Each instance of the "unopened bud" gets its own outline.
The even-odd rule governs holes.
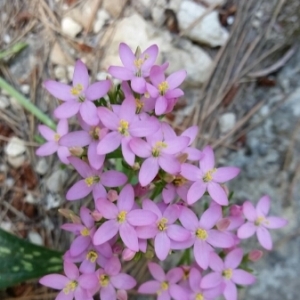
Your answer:
[[[112,189],[108,191],[107,195],[107,199],[112,202],[116,201],[118,199],[118,195],[117,191],[116,191]]]
[[[72,221],[72,223],[77,224],[81,224],[81,220],[79,216],[78,216],[72,211],[68,209],[59,209],[58,212],[63,216],[68,219]]]
[[[92,212],[91,211],[91,215],[94,220],[95,221],[97,222],[101,220],[103,216],[102,215],[99,211],[95,210]]]
[[[84,148],[80,147],[71,147],[70,146],[69,151],[73,156],[77,157],[81,157],[84,153]]]
[[[126,248],[125,248],[122,253],[122,259],[125,261],[131,261],[134,257],[136,254],[136,252],[131,250],[132,249]]]
[[[126,300],[128,299],[127,292],[124,290],[118,290],[117,293],[117,300]]]
[[[264,253],[260,250],[255,249],[255,250],[250,251],[250,253],[248,255],[248,259],[253,262],[256,262],[262,258],[263,254]]]
[[[137,162],[135,162],[132,167],[133,170],[138,171],[140,168],[140,164]]]
[[[145,258],[150,259],[152,259],[154,256],[154,251],[150,249],[147,249],[146,253],[145,254]]]
[[[230,216],[241,217],[243,215],[243,211],[242,206],[236,205],[232,205],[229,210]]]
[[[216,226],[218,230],[223,231],[224,231],[228,228],[230,224],[230,220],[228,218],[225,218],[221,219],[221,220],[217,222]]]
[[[123,246],[121,244],[117,243],[112,246],[112,250],[113,254],[117,254],[117,255],[121,254],[123,250]]]
[[[149,190],[149,185],[148,185],[144,187],[142,187],[138,182],[134,187],[134,191],[135,197],[141,197],[147,194]]]
[[[139,45],[136,49],[135,53],[135,57],[139,58],[141,54],[141,49]]]

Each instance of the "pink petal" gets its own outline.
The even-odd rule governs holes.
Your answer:
[[[193,266],[190,270],[188,281],[189,280],[190,289],[191,288],[193,292],[198,292],[199,290],[202,277],[200,271],[194,267]]]
[[[58,82],[51,80],[45,80],[43,84],[44,88],[52,95],[57,98],[64,101],[67,101],[75,98],[71,93],[71,88],[70,86],[63,83]]]
[[[58,122],[57,127],[57,133],[61,135],[62,136],[68,133],[68,120],[66,119],[62,119]]]
[[[55,289],[60,290],[64,288],[67,284],[69,281],[69,279],[65,276],[58,274],[50,274],[52,275],[47,275],[42,277],[39,281],[39,283],[45,286]]]
[[[153,225],[149,226],[140,226],[136,228],[136,230],[138,238],[142,239],[146,239],[153,238],[157,235],[158,231],[158,230],[156,225]]]
[[[151,68],[150,75],[150,79],[152,83],[156,86],[158,86],[161,82],[165,81],[165,77],[163,69],[159,66],[154,66]]]
[[[190,146],[195,139],[196,139],[199,129],[199,127],[195,125],[196,126],[192,126],[188,128],[180,134],[182,135],[180,136],[185,136],[190,138],[190,142],[189,144]]]
[[[158,89],[152,85],[148,83],[146,83],[146,89],[149,94],[150,94],[151,98],[156,99],[159,95]]]
[[[165,188],[163,189],[162,193],[162,197],[165,203],[167,204],[171,203],[174,199],[176,195],[176,191],[174,185],[170,184],[167,184]]]
[[[99,107],[98,110],[98,115],[101,121],[104,125],[106,127],[111,130],[117,130],[119,125],[119,121],[120,121],[118,117],[115,113],[108,109],[104,107]]]
[[[171,154],[176,154],[183,150],[188,146],[190,139],[187,137],[181,136],[183,137],[177,137],[174,139],[168,140],[166,141],[167,145],[168,145],[166,149],[163,150],[164,153]]]
[[[125,67],[133,72],[135,69],[134,64],[134,60],[136,59],[134,54],[130,48],[129,48],[127,44],[124,43],[120,43],[119,48],[119,55],[122,62]]]
[[[176,224],[175,224],[168,226],[167,233],[170,239],[175,240],[173,241],[178,241],[180,242],[188,240],[190,238],[191,234],[190,232],[180,226]]]
[[[133,71],[129,70],[126,68],[118,66],[111,66],[108,68],[108,72],[113,76],[118,79],[128,81],[126,80],[131,80],[134,76]]]
[[[166,233],[164,232],[159,232],[155,238],[154,242],[155,252],[159,260],[165,260],[169,253],[170,249],[170,240]]]
[[[79,110],[81,104],[77,102],[73,101],[69,101],[58,106],[54,111],[54,116],[59,119],[67,119],[77,114]]]
[[[127,247],[133,251],[138,252],[139,250],[138,240],[136,231],[135,230],[131,225],[127,223],[124,223],[120,225],[120,236],[122,240]]]
[[[268,222],[263,223],[263,226],[267,227],[265,228],[276,229],[286,226],[288,222],[284,219],[279,217],[271,217],[273,216],[266,218],[266,221]]]
[[[215,247],[224,248],[229,248],[233,246],[234,245],[234,241],[232,237],[229,234],[212,229],[212,230],[209,231],[209,235],[207,239],[207,242],[213,246]]]
[[[200,161],[200,166],[201,170],[205,173],[213,169],[215,164],[215,159],[213,150],[210,146],[206,146],[203,150],[203,157]]]
[[[96,275],[94,274],[82,274],[78,279],[78,280],[80,287],[85,288],[83,289],[91,290],[97,288],[98,284],[98,279]]]
[[[233,270],[233,272],[232,281],[237,284],[242,285],[251,285],[255,283],[256,279],[253,275],[241,269],[236,269],[238,270]]]
[[[208,183],[207,188],[209,194],[214,201],[220,205],[228,205],[228,199],[225,191],[219,184],[212,181]]]
[[[166,280],[165,272],[164,271],[160,265],[156,263],[150,262],[148,264],[149,271],[154,279],[155,279],[160,282],[162,282]]]
[[[75,65],[73,77],[73,86],[75,86],[80,83],[83,87],[85,91],[89,84],[89,76],[88,71],[86,66],[81,60],[77,60]]]
[[[103,300],[115,300],[116,298],[116,291],[114,287],[113,288],[112,284],[107,285],[109,286],[103,287],[100,289],[100,299]]]
[[[131,122],[135,116],[136,108],[136,104],[134,99],[132,98],[126,98],[122,103],[121,108],[120,106],[120,111],[119,115],[120,119],[122,119],[128,121],[130,124]]]
[[[122,273],[111,277],[111,282],[114,287],[118,289],[124,289],[126,290],[131,289],[136,285],[136,281],[132,276]]]
[[[89,228],[93,227],[95,222],[92,216],[91,215],[91,211],[87,208],[83,206],[80,209],[80,217],[84,225]]]
[[[183,82],[187,75],[187,72],[184,70],[180,70],[170,75],[166,78],[167,83],[168,81],[169,89],[173,89],[176,88]]]
[[[54,141],[56,132],[54,131],[50,128],[44,125],[38,125],[38,129],[41,135],[48,141]]]
[[[213,252],[210,253],[209,262],[209,267],[214,271],[220,273],[225,269],[224,263],[223,261],[217,253]]]
[[[195,166],[193,165],[184,163],[184,164],[181,165],[181,175],[185,178],[192,181],[198,181],[201,177],[202,179],[203,174],[201,170]]]
[[[206,275],[202,278],[201,284],[201,288],[206,289],[214,288],[215,287],[219,285],[220,285],[223,280],[221,273],[220,273],[213,272]]]
[[[201,159],[203,155],[201,151],[197,149],[191,147],[187,147],[189,148],[186,148],[183,152],[187,154],[188,156],[188,160],[190,160],[197,161]]]
[[[132,124],[129,128],[130,134],[134,137],[146,137],[150,135],[155,133],[159,128],[159,122],[157,122],[157,120],[153,118],[148,118],[150,119],[138,121],[133,123]]]
[[[168,102],[166,98],[164,97],[166,96],[159,96],[156,101],[155,108],[155,114],[157,115],[161,115],[165,113],[168,105]]]
[[[251,222],[246,222],[245,224],[241,225],[241,226],[238,230],[237,234],[238,238],[243,239],[249,238],[250,237],[254,234],[256,230],[256,226]]]
[[[165,96],[167,99],[171,99],[178,98],[184,95],[184,93],[181,89],[175,88],[177,89],[169,90],[166,92]]]
[[[141,57],[143,58],[147,57],[146,58],[141,68],[142,71],[144,72],[151,68],[155,62],[157,58],[159,49],[158,50],[158,46],[154,44],[154,45],[149,46],[142,54]]]
[[[59,147],[57,143],[53,141],[49,142],[47,142],[38,148],[35,153],[39,156],[46,156],[50,155],[54,153],[58,150],[58,146]]]
[[[171,300],[171,297],[169,293],[169,290],[165,291],[163,291],[159,296],[158,294],[157,300]]]
[[[129,144],[132,151],[138,156],[144,158],[151,156],[151,146],[145,141],[141,139],[137,138],[134,138],[130,140]]]
[[[55,299],[56,300],[73,300],[74,296],[74,292],[71,292],[67,294],[65,294],[63,290],[60,292],[59,292]]]
[[[121,142],[121,137],[119,133],[117,132],[111,132],[104,136],[104,137],[99,143],[97,147],[97,153],[100,155],[102,155],[113,152],[115,150],[120,146]]]
[[[80,159],[76,157],[70,157],[69,161],[80,175],[84,178],[86,178],[93,175],[92,173],[92,169],[91,168],[87,163]]]
[[[176,283],[182,279],[184,275],[182,268],[178,267],[171,269],[166,275],[166,279],[169,283],[173,284]]]
[[[98,155],[97,152],[97,143],[93,141],[94,142],[91,142],[88,148],[88,159],[91,166],[92,167],[97,170],[99,170],[103,165],[105,159],[105,155]]]
[[[69,163],[69,159],[71,155],[71,154],[68,148],[63,146],[59,146],[57,150],[57,154],[61,162],[63,162],[65,164],[69,164],[70,162]]]
[[[110,170],[105,172],[104,172],[101,177],[101,182],[104,186],[109,187],[116,187],[121,186],[125,184],[127,180],[127,176],[119,171]]]
[[[207,243],[207,242],[197,239],[196,240],[194,246],[194,254],[196,261],[199,266],[205,270],[208,268],[209,262],[209,256],[212,249]]]
[[[234,178],[240,173],[240,169],[235,167],[220,167],[222,168],[217,168],[216,172],[213,173],[213,179],[215,182],[222,183],[226,182]]]
[[[94,235],[93,240],[94,245],[100,245],[108,241],[112,238],[118,233],[119,229],[119,223],[118,223],[114,220],[109,220],[102,224],[97,230]]]
[[[92,101],[87,101],[87,100],[83,102],[80,107],[80,114],[83,120],[89,125],[94,126],[98,124],[99,123],[99,119],[97,111],[97,107],[95,105]]]
[[[250,201],[247,201],[243,203],[243,212],[245,216],[249,221],[254,222],[258,216],[257,217],[257,213],[253,205]]]
[[[170,174],[175,174],[179,173],[180,169],[180,164],[178,160],[174,157],[170,155],[164,154],[163,154],[158,158],[158,162],[161,168],[165,171]]]
[[[131,211],[130,211],[127,216],[127,219],[129,223],[133,226],[145,226],[153,224],[157,219],[157,215],[150,211],[146,211],[141,209],[136,209]]]
[[[184,288],[176,284],[174,284],[170,286],[169,291],[170,294],[173,299],[178,300],[187,300],[188,298],[188,294]]]
[[[64,265],[64,271],[67,277],[72,280],[76,280],[79,276],[79,271],[77,267],[74,263],[66,262],[65,260]]]
[[[111,81],[109,80],[104,80],[102,81],[96,82],[89,86],[85,94],[87,98],[88,99],[93,101],[94,100],[100,99],[102,97],[106,95],[109,90],[111,86]]]
[[[195,230],[198,226],[198,220],[194,212],[191,210],[185,207],[183,207],[181,213],[179,217],[179,219],[182,225],[187,229],[191,231],[195,231]]]
[[[231,281],[226,281],[226,286],[224,291],[223,294],[226,300],[237,300],[238,298],[237,289],[235,284]]]
[[[243,251],[241,248],[237,248],[231,251],[226,255],[224,263],[225,267],[225,268],[236,269],[240,264],[243,258]]]
[[[95,201],[100,198],[106,198],[107,194],[107,193],[104,187],[101,183],[98,183],[93,185],[93,197]]]
[[[160,282],[152,280],[153,281],[148,281],[144,283],[139,287],[138,292],[144,294],[156,294],[156,293],[160,288]]]
[[[269,213],[270,207],[270,203],[271,201],[269,196],[267,195],[265,195],[259,200],[256,207],[256,211],[258,216],[265,216]]]
[[[134,191],[132,185],[128,184],[124,186],[119,195],[117,204],[119,211],[127,211],[127,212],[131,210],[134,204]]]
[[[158,160],[157,159],[153,157],[148,157],[143,163],[140,170],[139,175],[139,181],[141,185],[141,186],[145,186],[149,184],[155,177],[157,174],[159,170]]]
[[[105,199],[98,199],[96,202],[96,207],[101,214],[102,214],[104,218],[109,219],[116,219],[119,211],[115,205],[109,201]]]
[[[187,201],[189,205],[191,205],[200,199],[204,194],[206,190],[206,186],[207,186],[204,182],[200,181],[197,181],[193,183],[188,191],[187,197]]]
[[[117,290],[117,300],[128,300],[128,296],[126,291],[124,290]]]
[[[128,165],[133,166],[134,164],[135,159],[135,155],[129,146],[129,143],[131,138],[130,137],[128,138],[123,138],[121,142],[121,147],[123,156],[125,160],[128,164]]]
[[[92,140],[90,135],[85,131],[74,131],[69,133],[64,136],[59,140],[59,144],[63,146],[69,147],[73,147],[77,146],[79,147],[83,147],[90,144],[91,140]]]
[[[146,82],[144,78],[142,77],[133,77],[131,81],[131,86],[133,90],[134,91],[138,93],[142,94],[146,92]]]
[[[220,206],[218,205],[211,205],[202,215],[199,223],[200,227],[204,228],[205,229],[211,229],[217,222],[222,216],[222,210]]]
[[[105,267],[104,271],[109,275],[114,276],[120,273],[121,269],[121,265],[120,261],[117,256],[114,256],[110,258],[106,266]]]
[[[169,205],[164,211],[162,216],[168,220],[168,224],[171,224],[175,222],[178,218],[180,214],[180,211],[178,206],[176,205]]]
[[[91,240],[90,236],[83,236],[79,235],[81,236],[76,237],[74,241],[72,243],[70,248],[70,252],[71,256],[75,257],[79,255],[85,251],[89,246],[91,244]]]
[[[93,187],[93,186],[88,187],[84,180],[79,180],[81,181],[76,182],[68,191],[66,195],[66,199],[69,200],[77,200],[85,197],[92,191]]]
[[[256,233],[257,233],[257,237],[259,242],[262,247],[268,250],[272,250],[272,241],[271,236],[268,230],[265,228],[261,226],[259,228],[258,226]]]
[[[155,204],[152,200],[146,199],[142,201],[142,207],[144,210],[148,210],[153,212],[159,217],[157,218],[161,218],[162,217],[162,213],[158,207],[156,203]]]

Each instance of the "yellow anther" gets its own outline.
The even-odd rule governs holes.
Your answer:
[[[213,173],[216,172],[217,169],[216,168],[212,168],[214,169],[210,170],[204,175],[203,180],[205,182],[210,182],[213,178]]]
[[[92,175],[91,177],[87,177],[85,180],[85,182],[89,188],[91,186],[94,184],[94,178]]]
[[[119,123],[118,131],[123,135],[126,136],[130,135],[129,134],[128,130],[129,126],[129,122],[125,120],[121,119]]]
[[[166,224],[168,223],[168,219],[164,218],[162,218],[157,224],[157,228],[161,231],[165,231],[167,228]]]
[[[165,281],[161,283],[161,289],[164,291],[168,290],[169,286],[168,282]]]
[[[54,141],[57,142],[58,142],[61,137],[58,133],[55,133],[54,137]]]
[[[200,228],[196,230],[196,235],[199,239],[204,240],[206,240],[208,238],[208,234],[206,230],[202,229],[200,229]]]
[[[94,140],[98,140],[99,138],[100,133],[100,129],[99,127],[96,127],[92,128],[89,132],[90,135]]]
[[[126,219],[127,212],[126,211],[122,211],[118,214],[117,219],[117,220],[119,223],[123,223]]]
[[[86,259],[93,263],[95,263],[98,257],[98,255],[96,251],[92,250],[91,250],[87,253],[86,258]]]
[[[150,99],[150,95],[147,91],[144,95],[144,97],[148,99],[149,97]]]
[[[136,112],[139,113],[140,113],[144,105],[144,104],[141,100],[136,98],[135,100],[136,106]]]
[[[265,217],[261,216],[259,217],[255,220],[255,224],[256,226],[260,226],[262,223],[267,224],[269,224],[268,220],[265,219]]]
[[[233,273],[232,269],[225,269],[222,273],[223,277],[227,279],[231,279],[233,274]]]
[[[109,282],[109,276],[105,274],[101,274],[103,275],[100,275],[99,282],[102,287],[104,287],[108,286]]]
[[[68,282],[64,289],[63,290],[63,291],[66,295],[69,294],[69,293],[74,291],[78,285],[79,284],[75,281],[72,281]]]
[[[90,234],[90,232],[88,228],[84,227],[80,232],[82,236],[89,236]]]
[[[165,81],[161,82],[158,86],[158,87],[160,95],[165,95],[165,94],[169,87],[168,82]]]
[[[158,157],[159,156],[162,149],[167,147],[167,144],[165,142],[159,141],[158,141],[152,149],[152,154],[154,157]]]
[[[178,187],[182,186],[183,185],[187,182],[187,179],[186,179],[180,175],[177,175],[173,181],[173,184]]]
[[[134,64],[136,68],[140,69],[144,62],[144,60],[140,58],[134,60]]]
[[[77,84],[77,85],[71,88],[71,94],[75,96],[76,96],[80,95],[83,89],[83,86],[81,84]]]
[[[195,298],[195,300],[204,300],[204,298],[203,294],[199,293],[198,293]]]

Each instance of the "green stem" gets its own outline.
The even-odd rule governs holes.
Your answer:
[[[33,104],[13,87],[9,84],[2,78],[0,76],[0,88],[6,91],[9,95],[13,97],[27,110],[43,123],[47,126],[55,130],[56,129],[56,125],[52,119],[51,119],[38,108]]]

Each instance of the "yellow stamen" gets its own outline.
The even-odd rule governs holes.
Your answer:
[[[85,182],[89,188],[91,186],[94,184],[94,178],[92,175],[91,177],[87,177],[85,180]]]
[[[144,60],[140,58],[136,59],[134,61],[135,68],[136,66],[139,70],[140,69],[144,62]]]
[[[91,137],[95,140],[98,140],[99,138],[100,133],[100,129],[99,127],[95,127],[91,129],[89,133]]]
[[[233,273],[232,269],[225,269],[222,273],[223,277],[227,279],[231,279],[231,278],[233,274]]]
[[[161,283],[161,289],[164,291],[168,290],[169,286],[168,282],[165,281]]]
[[[54,141],[57,142],[58,142],[61,136],[57,133],[55,133],[54,137]]]
[[[104,274],[100,275],[100,277],[99,282],[102,287],[104,287],[108,286],[109,282],[109,276],[105,274]]]
[[[126,211],[122,211],[118,214],[117,219],[117,220],[119,223],[123,223],[126,219],[127,212]]]
[[[204,298],[203,294],[199,293],[198,293],[195,298],[195,300],[204,300]]]
[[[200,229],[200,228],[196,230],[196,235],[199,239],[204,240],[206,240],[208,238],[208,234],[206,230],[202,229]]]
[[[136,98],[135,100],[136,104],[136,109],[137,113],[140,113],[144,105],[144,104],[141,100]]]
[[[154,157],[158,157],[159,156],[162,149],[167,147],[167,144],[165,142],[159,141],[158,141],[152,149],[152,154]]]
[[[83,86],[81,84],[77,84],[77,85],[71,88],[71,94],[75,96],[76,96],[80,95],[83,89]]]
[[[168,219],[164,218],[162,218],[157,224],[157,228],[161,231],[165,231],[167,228],[166,224],[168,223]]]
[[[119,123],[118,131],[124,136],[129,136],[128,127],[129,129],[129,122],[125,120],[121,119]]]
[[[86,228],[83,228],[80,232],[82,236],[89,236],[90,234],[90,233],[89,229],[85,227]]]
[[[165,81],[161,82],[158,86],[158,87],[160,95],[165,95],[166,92],[169,88],[168,82]]]
[[[75,281],[72,281],[68,282],[68,283],[63,290],[63,291],[66,295],[69,294],[69,293],[74,291],[78,285],[79,284]]]
[[[98,255],[96,251],[92,250],[91,250],[87,253],[86,258],[86,259],[93,263],[95,263],[98,257]]]
[[[177,175],[173,181],[173,184],[178,187],[182,186],[187,182],[187,178],[186,180],[183,176],[180,175]]]
[[[259,226],[263,223],[268,225],[269,223],[269,221],[264,218],[266,217],[261,216],[259,217],[255,220],[255,225],[258,226]]]
[[[212,168],[214,169],[210,170],[204,175],[203,180],[205,182],[210,182],[213,178],[213,173],[216,172],[217,169],[216,168]]]

